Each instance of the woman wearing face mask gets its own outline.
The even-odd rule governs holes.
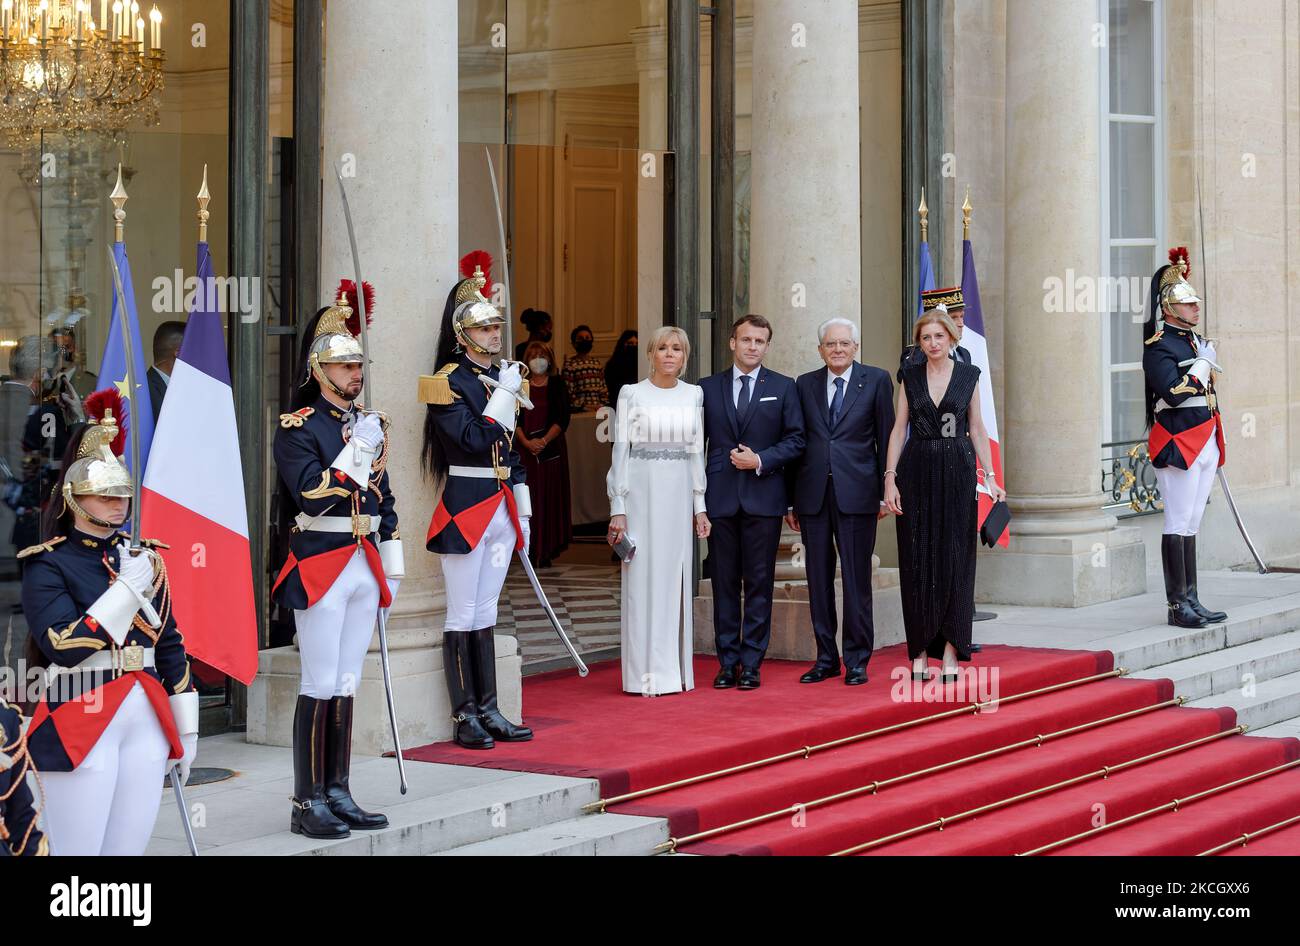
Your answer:
[[[528,344],[534,341],[539,341],[547,344],[551,342],[553,331],[553,321],[550,314],[542,310],[528,308],[521,314],[520,319],[529,332],[527,338],[515,345],[515,361],[527,361],[526,351]]]
[[[565,380],[554,373],[554,356],[549,346],[539,341],[528,342],[524,352],[529,371],[529,395],[533,408],[520,410],[515,443],[524,465],[534,508],[529,556],[537,567],[549,567],[555,557],[567,548],[572,530],[568,457],[564,433],[569,423],[570,405]]]
[[[576,355],[566,358],[563,371],[566,387],[571,399],[573,413],[594,412],[608,402],[608,391],[605,380],[603,366],[599,359],[591,354],[594,338],[591,328],[584,324],[573,329],[570,336]]]

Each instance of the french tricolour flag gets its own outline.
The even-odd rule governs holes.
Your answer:
[[[964,324],[960,344],[970,352],[972,363],[981,370],[979,385],[981,414],[989,436],[993,467],[997,482],[1005,488],[1000,447],[1000,438],[994,401],[985,327],[983,322],[973,250],[970,240],[963,240],[963,255],[962,289],[964,304]],[[981,484],[978,488],[979,524],[983,523],[993,505],[990,495]],[[998,545],[1005,547],[1009,546],[1009,526],[999,538]]]
[[[217,305],[208,243],[198,243],[197,275],[200,286],[162,406],[143,482],[141,533],[170,544],[163,554],[173,590],[173,611],[189,655],[248,685],[257,668],[257,621],[239,440],[221,318]]]

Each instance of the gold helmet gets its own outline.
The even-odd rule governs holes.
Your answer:
[[[134,498],[133,477],[112,450],[112,444],[120,432],[111,408],[105,408],[102,420],[90,422],[78,447],[76,458],[64,473],[61,491],[65,507],[101,527],[111,528],[115,525],[90,514],[76,500],[76,496],[93,496]]]
[[[467,330],[495,325],[504,325],[506,321],[504,313],[484,296],[484,290],[488,283],[492,258],[484,251],[473,251],[461,259],[461,271],[465,277],[455,290],[454,307],[451,320],[453,330],[460,345],[484,355],[492,354],[468,337]]]
[[[1173,304],[1190,303],[1198,303],[1202,301],[1186,278],[1190,273],[1189,255],[1186,247],[1177,247],[1169,251],[1170,264],[1162,269],[1160,273],[1159,296],[1162,310],[1165,315],[1172,314],[1171,308]]]
[[[327,387],[340,397],[348,398],[348,394],[342,391],[328,379],[322,367],[326,364],[360,364],[366,359],[358,337],[360,326],[356,314],[357,303],[354,282],[343,279],[338,289],[335,303],[322,311],[316,320],[313,335],[307,349],[308,378],[313,378],[323,387]],[[373,318],[373,288],[368,282],[363,284],[368,326]]]

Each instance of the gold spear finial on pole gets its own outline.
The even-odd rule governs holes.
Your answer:
[[[119,162],[117,180],[114,188],[110,195],[110,199],[114,207],[115,233],[114,242],[124,242],[124,223],[126,215],[124,208],[128,195],[124,187],[122,176],[122,166]]]
[[[208,221],[210,217],[208,206],[210,198],[207,175],[207,163],[204,167],[202,185],[197,195],[198,209],[197,215],[199,222],[199,242],[207,242]]]
[[[921,235],[921,243],[928,243],[928,217],[929,211],[925,196],[925,191],[923,186],[921,194],[921,200],[917,210],[920,219]]]
[[[968,185],[966,191],[964,203],[961,208],[963,215],[963,240],[970,240],[970,229],[972,206],[970,202],[970,186]]]

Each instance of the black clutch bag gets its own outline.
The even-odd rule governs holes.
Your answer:
[[[993,505],[980,529],[980,538],[985,545],[991,548],[996,545],[998,540],[1006,529],[1011,519],[1009,508],[1005,501],[998,501]]]

